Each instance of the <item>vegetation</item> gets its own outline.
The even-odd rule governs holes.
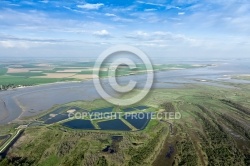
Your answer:
[[[249,100],[250,94],[250,85],[237,85],[238,89],[193,85],[187,85],[187,87],[178,89],[165,89],[153,90],[148,97],[141,101],[138,105],[147,105],[156,109],[153,111],[170,112],[180,112],[182,116],[181,120],[165,119],[157,119],[151,120],[145,129],[141,131],[116,131],[84,130],[75,130],[64,127],[60,124],[56,124],[39,126],[31,126],[26,129],[21,137],[9,152],[7,156],[4,160],[0,161],[0,165],[17,165],[17,163],[24,165],[85,165],[154,165],[156,166],[165,164],[172,165],[249,165],[250,161],[250,153],[249,122],[250,116],[248,113],[250,104]],[[75,108],[89,111],[102,108],[111,107],[110,104],[102,100],[88,101],[80,101],[64,104],[63,107]],[[2,136],[11,133],[16,126],[7,126],[8,128],[1,128],[0,132]],[[113,143],[112,136],[115,135],[123,136],[123,139],[118,143]],[[61,106],[57,105],[45,114],[55,111],[60,111],[65,112],[65,108],[60,110]],[[114,153],[102,152],[107,146],[111,146],[111,149],[114,149]],[[114,107],[113,112],[122,108]]]
[[[66,81],[82,81],[81,76],[80,78],[76,77],[72,78],[66,75],[70,73],[72,77],[73,76],[80,75],[93,75],[93,70],[94,62],[71,62],[51,63],[53,62],[43,64],[35,63],[31,63],[19,62],[18,65],[13,65],[13,63],[7,63],[3,65],[0,65],[0,90],[6,90],[10,88],[15,88],[19,86],[30,86],[34,85],[50,83]],[[176,69],[180,68],[185,69],[210,66],[208,65],[204,65],[196,66],[185,64],[162,64],[160,65],[154,65],[153,67],[155,71],[170,70]],[[131,69],[128,67],[118,67],[118,68],[115,74],[117,76],[122,76],[134,74],[141,74],[145,73],[146,67],[142,64],[137,64],[137,69]],[[99,77],[105,77],[109,76],[109,65],[108,63],[101,66],[105,69],[100,71]],[[47,74],[55,74],[52,76],[46,78]],[[65,76],[62,75],[58,77],[56,74],[66,74]],[[8,72],[9,69],[15,69],[11,72]],[[63,71],[67,69],[69,71]]]
[[[131,156],[132,156],[128,164],[129,165],[141,165],[145,159],[149,158],[149,156],[154,150],[160,139],[162,134],[166,133],[166,129],[165,128],[161,128],[152,139],[148,141],[148,143],[143,146],[139,148],[135,151],[134,152],[131,148],[129,152]]]
[[[242,112],[248,115],[250,115],[250,109],[243,106],[232,101],[223,99],[221,101],[226,104],[236,109],[237,109]]]
[[[34,72],[25,72],[23,73],[9,73],[8,75],[14,76],[18,76],[21,77],[19,76],[23,77],[30,78],[28,77],[41,76],[45,76],[45,74],[44,73]]]
[[[5,75],[7,72],[7,68],[1,68],[0,66],[0,76],[3,75]]]
[[[71,78],[66,78],[68,79],[63,78],[59,79],[55,78],[32,78],[20,77],[4,76],[0,76],[0,90],[5,90],[14,88],[22,86],[30,86],[42,84],[58,82],[67,81],[72,81],[75,79]]]
[[[186,135],[185,139],[183,139],[180,141],[177,140],[176,143],[176,147],[178,152],[176,156],[178,156],[179,156],[179,159],[176,157],[176,160],[174,160],[174,164],[179,165],[197,165],[198,163],[198,158],[195,152],[195,150],[194,146],[191,141],[189,137]]]

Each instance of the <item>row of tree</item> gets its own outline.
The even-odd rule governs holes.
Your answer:
[[[8,84],[6,85],[0,85],[0,92],[2,90],[6,90],[16,88],[18,86],[13,84]]]

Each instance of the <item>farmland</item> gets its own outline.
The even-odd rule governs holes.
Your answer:
[[[109,73],[110,68],[109,63],[103,64],[100,70],[99,76],[93,75],[93,71],[97,69],[93,68],[95,62],[52,62],[44,63],[38,62],[28,63],[22,61],[14,63],[16,64],[11,63],[5,63],[0,66],[0,90],[4,90],[17,87],[28,86],[51,83],[59,82],[72,81],[80,81],[89,80],[95,77],[107,77]],[[159,64],[153,66],[153,71],[174,70],[188,69],[195,68],[200,68],[210,66],[209,64],[205,65],[201,65],[179,64]],[[138,74],[142,74],[146,73],[146,66],[138,63],[136,68],[130,69],[128,66],[118,67],[116,72],[116,76],[122,76]]]

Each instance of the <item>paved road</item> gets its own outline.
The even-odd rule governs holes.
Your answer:
[[[5,148],[8,148],[11,143],[13,143],[13,142],[19,135],[22,131],[24,129],[19,129],[17,132],[11,139],[7,141],[8,143],[3,146],[2,148],[1,146],[0,153],[0,154],[5,153],[3,152],[7,149]]]

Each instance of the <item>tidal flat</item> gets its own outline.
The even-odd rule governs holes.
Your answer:
[[[172,165],[243,165],[250,165],[250,123],[250,85],[248,81],[240,77],[228,79],[229,75],[235,75],[249,72],[240,62],[233,71],[232,66],[225,65],[183,70],[163,71],[156,72],[155,82],[151,91],[144,99],[135,105],[126,108],[112,105],[99,97],[93,86],[93,81],[59,83],[4,91],[0,93],[0,97],[3,101],[1,108],[8,108],[8,116],[1,121],[4,125],[0,125],[0,137],[16,132],[18,127],[28,124],[21,136],[8,152],[4,160],[0,161],[0,165],[13,165],[20,162],[30,165],[97,165],[101,161],[113,165]],[[101,130],[100,122],[105,125],[105,121],[85,119],[91,127],[87,128],[85,124],[78,129],[63,125],[71,122],[63,118],[58,121],[46,124],[46,120],[51,120],[72,110],[83,112],[91,112],[97,110],[97,112],[140,112],[146,113],[151,112],[181,112],[181,119],[151,119],[145,123],[130,122],[123,118],[119,121],[130,129],[125,131],[115,129]],[[131,79],[142,81],[146,77],[142,75],[118,77],[125,82]],[[112,143],[112,136],[120,136],[124,138],[117,144]],[[108,153],[101,151],[109,146],[114,146],[115,153]],[[136,88],[140,89],[140,82]],[[6,115],[4,111],[0,115]],[[110,126],[116,126],[112,122]],[[103,79],[104,83],[108,80]]]
[[[10,90],[0,92],[0,103],[1,113],[0,111],[1,119],[0,124],[6,124],[15,120],[19,120],[23,118],[38,115],[54,106],[80,100],[91,101],[101,98],[94,88],[93,80],[85,80],[82,82],[65,82],[21,88],[17,88]],[[188,68],[181,70],[166,70],[162,71],[160,70],[155,72],[155,80],[152,89],[182,88],[189,84],[208,85],[224,88],[236,88],[229,84],[231,83],[244,84],[250,83],[250,81],[239,79],[242,77],[232,77],[232,79],[220,79],[223,78],[227,78],[231,75],[238,75],[250,72],[249,70],[246,70],[248,65],[247,61],[239,61],[235,63],[234,61],[229,61],[227,65],[219,61],[217,66],[205,66],[201,68]],[[125,84],[130,80],[134,80],[138,82],[136,88],[139,89],[143,87],[143,82],[146,81],[144,73],[139,75],[131,75],[118,77],[118,82]],[[104,78],[102,80],[105,85],[105,89],[112,95],[117,95],[108,84],[108,80]],[[202,63],[208,64],[212,62],[207,61]],[[188,62],[194,65],[194,63]]]
[[[205,85],[198,85],[194,84],[184,88],[168,89],[156,89],[151,92],[149,96],[139,103],[140,106],[146,105],[157,109],[154,110],[167,112],[172,111],[180,112],[182,116],[181,119],[170,119],[164,120],[151,119],[147,125],[143,130],[134,131],[104,130],[76,130],[66,127],[60,123],[56,123],[51,125],[33,126],[28,127],[20,138],[14,145],[3,162],[13,163],[13,156],[20,157],[24,162],[33,165],[44,165],[53,161],[53,165],[62,165],[70,163],[88,165],[92,160],[98,163],[99,159],[105,160],[108,164],[121,165],[139,165],[143,163],[146,165],[164,165],[164,163],[172,164],[176,165],[185,163],[192,165],[219,165],[223,163],[238,165],[249,165],[250,143],[250,126],[249,122],[250,116],[250,84],[232,84],[230,85],[238,88],[224,88]],[[109,108],[110,104],[100,99],[89,102],[87,101],[77,101],[57,106],[59,107],[72,106],[89,110],[94,110],[100,108]],[[111,144],[113,135],[123,136],[123,139],[119,143],[115,153],[105,153],[101,151]],[[50,156],[44,155],[50,150]],[[1,134],[7,134],[8,130]],[[80,156],[88,156],[87,158]]]

